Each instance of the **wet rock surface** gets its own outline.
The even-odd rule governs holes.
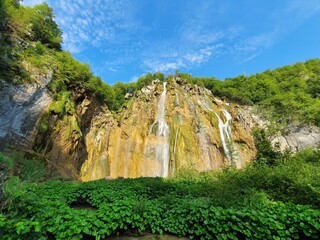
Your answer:
[[[168,82],[166,86],[166,95],[164,99],[164,85],[160,82],[156,82],[137,93],[129,102],[126,108],[121,111],[116,119],[108,110],[98,115],[91,121],[91,125],[85,140],[88,153],[88,158],[83,165],[80,173],[82,181],[87,181],[104,178],[133,177],[150,176],[154,177],[163,175],[162,169],[168,169],[168,176],[172,176],[178,171],[185,169],[194,169],[200,171],[208,171],[214,169],[221,169],[231,164],[241,168],[256,154],[251,129],[244,121],[236,121],[237,109],[224,101],[213,97],[210,91],[190,84],[186,85],[179,80],[179,82]],[[168,149],[168,163],[161,158],[166,155]],[[164,128],[167,124],[168,131],[157,131]],[[223,135],[228,134],[224,140],[221,139],[221,130]],[[159,117],[163,112],[165,117],[160,121]],[[224,125],[219,128],[219,123]],[[168,148],[163,146],[169,144]],[[164,108],[160,108],[161,103]]]

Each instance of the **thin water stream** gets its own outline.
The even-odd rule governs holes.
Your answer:
[[[157,141],[155,151],[155,155],[156,161],[160,164],[161,168],[156,170],[155,176],[167,177],[168,176],[169,164],[169,138],[170,130],[168,125],[165,120],[165,115],[166,93],[166,82],[163,83],[163,88],[164,88],[159,101],[158,105],[158,109],[157,116],[155,121],[152,125],[149,131],[149,135],[153,132],[153,129],[156,125],[157,129],[156,134]]]

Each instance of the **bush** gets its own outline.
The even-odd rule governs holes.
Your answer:
[[[44,179],[46,171],[46,167],[44,163],[38,160],[33,158],[34,159],[27,160],[24,162],[23,171],[23,180],[30,182],[36,182]]]
[[[3,210],[3,218],[2,231],[4,239],[15,238],[27,239],[52,237],[56,239],[81,239],[89,236],[99,238],[104,238],[123,233],[127,231],[142,232],[146,231],[159,234],[166,233],[198,239],[241,239],[245,238],[258,239],[272,239],[276,238],[287,239],[318,239],[320,231],[320,168],[318,156],[319,150],[305,150],[305,151],[271,166],[267,165],[263,167],[253,165],[241,170],[230,168],[220,172],[195,173],[187,170],[180,173],[179,178],[171,179],[151,178],[104,180],[83,183],[76,182],[51,181],[41,184],[28,184],[20,182],[19,178],[11,178],[5,184],[6,193],[10,200]]]
[[[0,153],[0,166],[1,164],[2,168],[7,169],[12,169],[14,165],[14,164],[12,159],[1,152]]]
[[[3,234],[3,239],[17,238],[26,239],[37,239],[51,237],[58,239],[82,239],[89,236],[97,238],[104,238],[123,233],[129,230],[137,232],[148,231],[154,233],[161,234],[165,232],[177,235],[200,239],[220,239],[251,238],[255,239],[294,238],[318,238],[320,230],[320,211],[304,206],[265,200],[266,196],[254,193],[257,203],[264,199],[265,205],[252,205],[239,208],[231,207],[223,208],[213,205],[209,198],[199,196],[197,192],[190,192],[184,195],[176,194],[184,188],[179,189],[179,185],[188,186],[181,182],[170,183],[161,179],[142,178],[129,180],[98,181],[85,183],[54,181],[39,185],[25,185],[24,194],[16,194],[11,204],[6,207],[4,215],[0,215],[0,221],[6,221],[0,227]],[[74,206],[78,202],[82,202],[84,198],[91,207],[85,206],[81,208]],[[189,182],[189,184],[196,185],[200,183]]]

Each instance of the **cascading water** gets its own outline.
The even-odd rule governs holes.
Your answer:
[[[223,109],[222,111],[226,119],[226,122],[224,123],[225,127],[224,130],[225,134],[227,137],[228,141],[232,140],[231,139],[231,125],[232,117],[231,115],[227,110]]]
[[[219,115],[214,111],[212,109],[206,102],[202,102],[199,98],[197,101],[200,106],[206,110],[212,112],[217,116],[219,124],[218,124],[220,135],[220,137],[222,144],[223,149],[226,156],[230,165],[232,164],[232,159],[234,159],[234,157],[232,151],[231,153],[227,143],[232,143],[231,134],[231,129],[230,124],[231,126],[232,117],[230,113],[227,110],[223,109],[222,112],[224,115],[226,119],[226,122],[223,122],[223,121]]]
[[[229,124],[230,122],[227,117],[227,121],[224,123],[220,117],[216,112],[214,112],[218,119],[219,123],[219,128],[220,136],[223,148],[226,156],[229,162],[229,164],[232,164],[232,156],[229,149],[227,145],[226,139],[227,137],[227,141],[230,142],[230,133],[229,128],[230,130],[230,126]],[[225,115],[225,111],[226,112],[230,115],[226,110],[223,110],[224,115]]]
[[[169,136],[170,132],[169,127],[165,121],[165,113],[166,91],[166,82],[164,82],[163,85],[164,88],[159,101],[158,105],[158,109],[157,116],[155,121],[152,125],[150,129],[149,134],[152,133],[153,128],[157,125],[157,130],[156,134],[157,142],[155,149],[155,155],[156,161],[160,164],[161,168],[162,169],[156,169],[156,176],[166,177],[168,176],[169,164]]]
[[[88,156],[81,169],[81,180],[86,181],[105,178],[166,177],[172,176],[183,169],[194,169],[198,171],[209,171],[215,169],[222,169],[230,164],[240,168],[256,155],[251,130],[243,120],[233,121],[231,116],[239,114],[238,110],[231,104],[228,108],[225,102],[218,98],[214,99],[213,95],[203,88],[185,84],[181,81],[176,84],[172,81],[162,84],[155,80],[150,86],[146,87],[147,91],[138,91],[132,99],[128,101],[128,106],[118,113],[123,115],[122,119],[117,118],[122,115],[113,116],[107,109],[96,115],[85,140],[87,148]]]

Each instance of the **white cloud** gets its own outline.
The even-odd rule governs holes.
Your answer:
[[[261,52],[259,53],[255,53],[246,58],[241,61],[241,63],[244,63],[252,60],[261,54]]]
[[[200,64],[206,62],[214,55],[218,55],[220,51],[219,48],[220,50],[223,46],[223,44],[217,44],[217,45],[200,49],[197,52],[191,53],[186,54],[184,57],[190,65],[191,64]]]
[[[264,50],[274,45],[277,40],[278,40],[280,34],[276,29],[275,31],[268,33],[263,33],[251,36],[248,37],[243,40],[240,40],[230,47],[230,52],[235,59],[242,63],[250,61],[260,55],[261,55]]]
[[[46,1],[44,0],[24,0],[20,3],[22,3],[22,5],[28,6],[32,6],[40,4]]]
[[[188,69],[193,67],[204,63],[208,61],[213,57],[219,55],[224,44],[218,44],[213,46],[202,48],[196,49],[190,48],[184,49],[180,49],[178,53],[174,51],[173,57],[164,57],[156,59],[145,59],[144,64],[148,71],[156,71],[165,72],[165,73],[179,69]],[[168,55],[163,55],[166,56]]]
[[[241,41],[235,45],[235,50],[238,51],[251,53],[262,49],[263,48],[267,48],[273,45],[278,35],[276,31],[275,32],[258,34],[258,35],[251,36],[242,41]]]
[[[290,13],[294,13],[295,15],[295,20],[298,22],[300,22],[310,17],[314,14],[320,11],[320,1],[318,0],[292,0],[289,5],[286,11]]]
[[[162,72],[166,73],[173,70],[180,69],[183,67],[185,67],[185,65],[181,59],[177,59],[177,61],[169,62],[165,62],[148,60],[144,61],[144,65],[148,68],[148,71],[157,72]]]
[[[98,1],[76,0],[65,1],[63,0],[49,0],[50,5],[55,9],[56,20],[64,33],[64,48],[74,53],[82,52],[87,46],[102,47],[116,42],[123,37],[126,38],[132,34],[131,30],[137,28],[130,8],[131,4],[130,1],[124,0],[110,0]]]

